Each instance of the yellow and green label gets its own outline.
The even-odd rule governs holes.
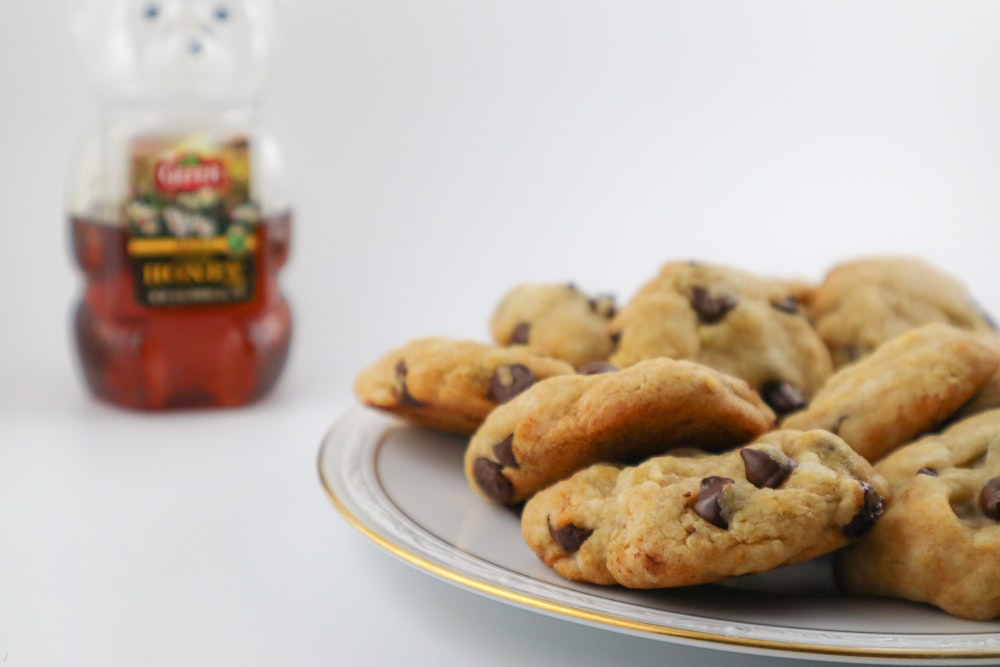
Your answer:
[[[182,137],[139,137],[132,142],[130,154],[130,195],[123,207],[127,228],[127,252],[133,263],[137,297],[142,304],[155,307],[236,303],[252,299],[255,280],[254,272],[257,243],[254,232],[260,216],[251,199],[249,143],[243,136],[217,137],[205,134],[194,134]]]

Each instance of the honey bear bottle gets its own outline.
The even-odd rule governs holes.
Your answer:
[[[84,279],[83,293],[75,309],[73,331],[84,379],[95,395],[114,404],[139,409],[245,405],[265,395],[278,381],[288,354],[292,327],[289,307],[279,290],[278,275],[288,257],[292,215],[282,189],[279,153],[259,125],[259,103],[269,74],[278,9],[275,0],[76,0],[70,4],[70,22],[82,66],[99,102],[96,122],[84,136],[70,170],[66,195],[73,252]]]

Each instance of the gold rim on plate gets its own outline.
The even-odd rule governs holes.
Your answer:
[[[628,619],[597,611],[583,609],[567,604],[524,593],[477,578],[435,562],[387,537],[354,513],[337,493],[324,468],[324,461],[333,446],[333,439],[339,424],[338,420],[324,438],[318,456],[317,465],[320,481],[332,504],[350,525],[375,544],[393,556],[417,568],[441,579],[482,594],[557,617],[564,617],[583,623],[647,637],[678,640],[704,648],[738,647],[786,657],[819,657],[866,658],[896,661],[909,660],[934,661],[955,660],[982,662],[1000,658],[1000,649],[971,648],[967,649],[946,648],[925,650],[908,648],[835,646],[820,644],[732,636]],[[382,429],[376,438],[364,448],[373,463],[376,453],[395,429],[390,426]]]

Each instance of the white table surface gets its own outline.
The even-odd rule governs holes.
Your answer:
[[[68,252],[61,192],[72,146],[96,108],[78,72],[58,2],[0,2],[0,664],[23,666],[407,664],[428,655],[439,665],[771,664],[775,661],[621,635],[518,609],[440,582],[382,553],[339,517],[318,483],[315,460],[324,431],[353,401],[349,388],[356,373],[385,350],[422,334],[485,338],[488,315],[501,292],[521,281],[568,281],[625,298],[665,260],[691,257],[815,279],[841,258],[880,252],[918,253],[957,275],[995,312],[1000,312],[996,262],[1000,203],[1000,3],[892,2],[513,0],[507,2],[299,0],[289,5],[285,47],[265,117],[286,154],[297,215],[292,257],[282,282],[294,306],[296,335],[287,371],[274,395],[250,409],[150,414],[118,410],[90,399],[80,381],[67,327],[80,284]]]

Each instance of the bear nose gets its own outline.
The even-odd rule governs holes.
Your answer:
[[[191,38],[188,42],[187,49],[190,54],[195,55],[200,54],[203,50],[203,45],[202,41],[198,38]]]

